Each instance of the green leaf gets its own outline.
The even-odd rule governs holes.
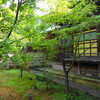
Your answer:
[[[7,1],[8,0],[2,0],[2,2],[4,5]]]

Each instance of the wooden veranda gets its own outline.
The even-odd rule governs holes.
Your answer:
[[[74,61],[74,63],[77,63],[77,68],[78,66],[77,70],[79,71],[77,71],[80,76],[82,72],[83,71],[85,71],[90,74],[91,74],[91,78],[93,73],[94,75],[94,73],[97,74],[97,77],[100,78],[100,53],[95,53],[89,54],[91,53],[84,53],[87,55],[88,54],[91,56],[82,56],[82,54],[76,53],[77,54],[71,53],[66,53],[64,59],[63,60],[66,64],[71,63]],[[93,66],[89,68],[91,69],[91,71],[89,70],[84,70],[84,69],[84,67],[81,66],[85,64],[90,64]],[[92,65],[97,65],[97,69],[96,71],[92,70],[94,68],[92,67],[96,68],[96,66],[94,66]],[[83,70],[81,70],[82,68],[83,68]],[[88,68],[88,65],[87,66]]]

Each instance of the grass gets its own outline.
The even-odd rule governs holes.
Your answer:
[[[25,92],[33,87],[36,82],[35,77],[35,75],[28,72],[24,71],[23,76],[22,78],[19,78],[20,74],[20,71],[16,69],[12,69],[14,70],[1,70],[0,73],[0,91],[2,89],[3,92],[6,92],[7,92],[7,89],[9,93],[10,92],[12,91],[17,93],[16,94],[22,95],[20,97],[26,94],[23,92]],[[2,93],[1,92],[0,97],[7,95],[11,95],[8,93],[9,94],[6,93]],[[15,100],[17,100],[16,98]],[[6,88],[6,91],[5,90]]]

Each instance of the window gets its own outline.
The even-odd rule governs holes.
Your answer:
[[[99,35],[95,32],[91,32],[93,33],[85,33],[81,35],[74,36],[74,40],[76,41],[78,40],[77,52],[77,53],[81,54],[83,55],[81,56],[96,56],[97,54],[97,35]],[[75,48],[75,45],[74,46]],[[75,50],[74,51],[75,53]],[[82,54],[82,53],[83,53],[84,54]],[[77,40],[76,40],[76,39],[77,39]]]

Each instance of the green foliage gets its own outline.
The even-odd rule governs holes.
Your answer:
[[[37,82],[36,85],[37,88],[42,90],[46,90],[47,88],[47,86],[45,82]]]
[[[96,100],[96,98],[94,97],[90,97],[84,93],[79,91],[73,91],[72,93],[64,94],[66,93],[59,91],[61,92],[57,92],[53,94],[54,99],[52,100]]]
[[[16,6],[17,5],[13,2],[11,2],[11,4],[9,8],[13,11],[15,10]]]
[[[48,58],[46,59],[50,60],[54,60],[59,52],[57,49],[59,48],[59,43],[61,47],[66,47],[70,45],[75,43],[75,41],[72,41],[72,43],[67,42],[67,45],[66,43],[60,44],[60,38],[61,40],[64,36],[65,39],[62,40],[69,39],[71,39],[72,40],[67,33],[74,33],[78,31],[80,32],[81,31],[89,29],[90,26],[98,25],[100,17],[99,15],[93,16],[92,16],[97,7],[94,2],[86,2],[86,0],[79,0],[81,1],[77,3],[77,1],[76,0],[72,0],[72,2],[64,0],[56,0],[58,1],[52,0],[54,1],[46,0],[50,4],[48,4],[50,8],[49,14],[47,14],[43,16],[40,17],[35,15],[35,13],[33,9],[36,2],[33,0],[27,0],[27,2],[22,5],[20,10],[19,19],[17,23],[14,27],[12,35],[9,40],[2,49],[1,48],[0,55],[5,54],[5,57],[1,57],[4,58],[9,59],[6,55],[10,52],[14,53],[16,57],[14,59],[14,56],[12,61],[16,62],[16,61],[20,64],[18,65],[24,66],[25,64],[23,63],[28,62],[29,55],[22,55],[21,52],[22,49],[20,48],[27,48],[29,45],[34,47],[32,48],[37,50],[37,49],[46,54]],[[3,26],[1,27],[0,28],[0,33],[4,34],[2,41],[2,43],[0,40],[0,45],[1,47],[4,43],[3,40],[4,40],[6,36],[9,32],[11,28],[15,18],[15,14],[14,12],[16,9],[17,4],[12,1],[11,2],[11,6],[10,4],[9,8],[3,7],[0,8],[0,18],[1,16],[0,26]],[[56,38],[49,40],[46,39],[47,35],[48,36],[45,31],[49,28],[53,29],[56,25],[60,25],[58,24],[68,25],[71,27],[66,27],[62,29],[55,31],[55,30],[50,34],[54,34],[56,33],[58,34],[57,38]],[[33,36],[29,36],[24,39],[19,41],[18,38],[19,39],[23,37],[32,34],[30,33],[34,33]],[[18,40],[18,41],[13,44],[9,44],[15,40]],[[6,3],[6,0],[5,0],[1,2]],[[54,2],[56,3],[51,3]],[[54,4],[56,5],[51,5]],[[16,59],[15,61],[13,60]]]
[[[1,0],[1,1],[4,5],[7,1],[8,0]]]
[[[47,82],[48,83],[52,81],[54,75],[51,73],[45,72],[41,73],[43,74],[37,75],[36,79],[39,81]]]
[[[75,90],[75,91],[72,92],[74,93],[68,94],[65,95],[66,99],[70,100],[74,100],[72,99],[77,100],[95,100],[95,97],[89,97],[83,92]]]
[[[57,92],[64,91],[64,86],[56,84],[55,83],[51,81],[48,83],[48,81],[37,81],[36,83],[36,87],[41,90],[52,90]]]
[[[54,84],[52,81],[52,80],[54,76],[52,73],[49,73],[45,72],[41,74],[36,76],[37,81],[36,86],[38,88],[43,90],[52,89],[54,88],[53,84]]]
[[[71,34],[75,35],[78,32],[82,33],[85,30],[90,30],[90,27],[99,25],[100,20],[100,15],[95,15],[94,17],[94,12],[96,11],[97,7],[97,5],[95,5],[95,2],[86,0],[60,0],[45,0],[46,3],[47,1],[47,5],[49,8],[48,14],[42,15],[44,16],[39,16],[35,14],[35,11],[41,9],[44,11],[46,11],[46,9],[38,8],[36,6],[37,1],[35,0],[26,0],[25,4],[24,1],[25,0],[22,0],[18,16],[18,18],[17,22],[14,26],[13,24],[16,18],[16,14],[15,12],[17,8],[18,4],[13,1],[15,0],[10,0],[11,5],[8,7],[1,6],[7,2],[7,0],[1,0],[0,3],[1,4],[0,9],[0,37],[3,39],[0,39],[0,49],[0,54],[2,59],[5,58],[9,59],[10,58],[6,56],[9,53],[13,53],[14,55],[15,56],[10,59],[14,62],[16,62],[21,66],[29,66],[29,61],[32,61],[33,58],[29,57],[31,56],[27,54],[22,54],[23,48],[25,49],[29,46],[33,47],[34,50],[37,50],[44,53],[46,56],[46,60],[51,61],[49,60],[54,61],[54,60],[59,53],[58,48],[64,48],[77,42],[76,39],[74,42],[70,36]],[[10,37],[7,41],[7,43],[5,43],[5,39],[9,33],[12,28],[12,33]],[[72,41],[70,42],[68,42],[68,41],[62,44],[60,42],[62,38],[63,41],[69,39]],[[50,36],[49,35],[52,36],[52,35],[56,35],[57,36],[52,39],[46,39]],[[47,30],[48,30],[50,29],[53,31],[48,35],[48,34]],[[58,29],[58,26],[65,26],[64,28]],[[1,55],[4,54],[5,54],[5,57]]]

